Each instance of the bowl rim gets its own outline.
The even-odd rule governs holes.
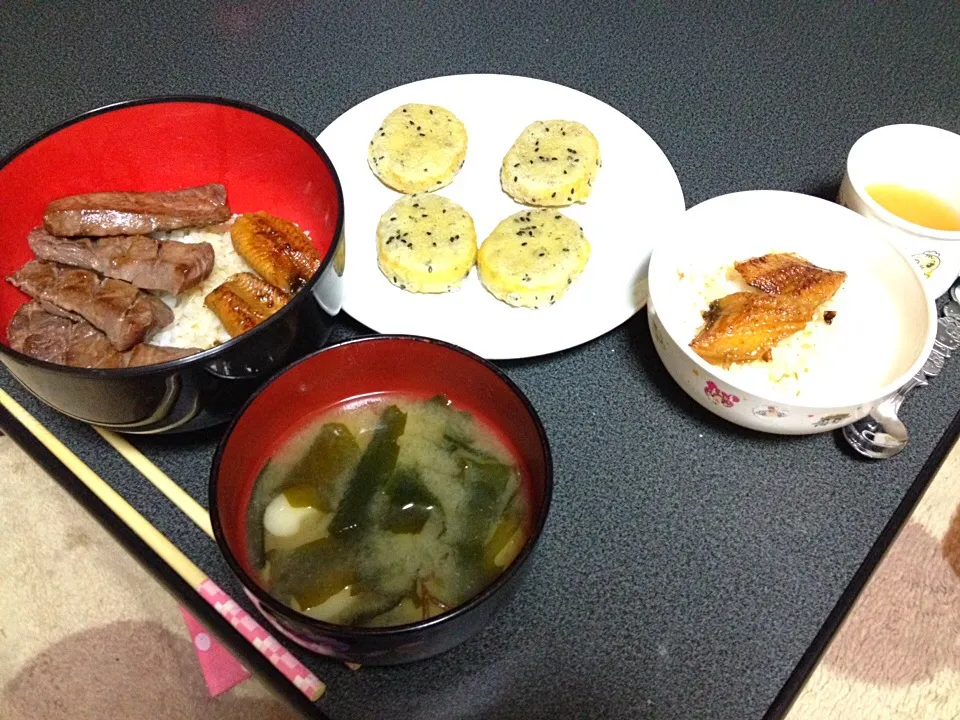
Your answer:
[[[875,128],[861,135],[853,144],[848,152],[845,165],[846,174],[849,179],[851,188],[861,201],[881,220],[888,225],[921,239],[931,241],[960,241],[960,230],[940,230],[924,226],[908,221],[883,207],[867,192],[856,161],[855,153],[863,153],[865,144],[885,134],[899,132],[917,132],[950,137],[953,143],[960,147],[960,135],[940,127],[915,123],[896,123]]]
[[[542,420],[525,394],[503,371],[491,362],[465,349],[442,340],[409,334],[373,334],[338,342],[311,353],[279,371],[252,394],[233,418],[219,441],[211,465],[208,486],[208,507],[215,539],[221,554],[243,587],[271,612],[292,622],[313,627],[319,632],[334,638],[363,639],[405,636],[451,622],[478,607],[510,581],[527,562],[542,535],[551,507],[554,482],[554,472],[551,448]],[[544,491],[541,509],[530,536],[514,560],[499,576],[476,595],[451,610],[418,622],[386,627],[354,627],[326,622],[296,611],[269,594],[243,568],[230,550],[221,521],[217,497],[220,467],[224,451],[236,426],[256,400],[282,376],[302,363],[306,363],[325,353],[356,344],[370,344],[395,341],[423,343],[462,355],[487,369],[519,399],[533,421],[544,458]]]
[[[284,116],[251,103],[218,96],[194,95],[160,95],[116,102],[87,111],[43,131],[20,145],[0,159],[0,172],[24,152],[49,137],[71,126],[97,116],[132,107],[173,103],[191,103],[226,106],[259,115],[284,127],[305,141],[325,165],[333,181],[337,198],[337,217],[332,239],[317,271],[291,298],[283,308],[253,328],[223,343],[194,354],[160,363],[127,368],[89,368],[68,366],[40,360],[19,352],[0,342],[0,357],[6,356],[20,363],[75,376],[90,378],[135,378],[178,371],[190,365],[207,363],[227,354],[242,342],[261,334],[287,317],[309,296],[333,260],[343,235],[345,205],[341,181],[334,165],[315,137],[299,124]]]
[[[916,374],[927,360],[933,347],[938,327],[936,304],[926,291],[920,270],[904,251],[881,233],[875,233],[875,240],[885,244],[899,256],[914,278],[927,315],[927,326],[923,342],[915,358],[909,367],[892,381],[873,391],[863,393],[864,397],[840,397],[841,402],[811,402],[804,400],[793,402],[782,400],[754,390],[717,372],[718,368],[708,363],[690,349],[688,343],[679,341],[658,312],[664,331],[685,357],[701,370],[719,379],[736,390],[770,404],[821,412],[828,412],[843,408],[874,406],[884,398],[894,393]],[[816,203],[822,207],[833,207],[860,219],[868,229],[870,220],[836,203],[809,194],[780,190],[761,189],[734,192],[716,196],[691,207],[687,212],[721,198],[750,195],[781,196],[799,198],[804,202]],[[657,289],[665,279],[663,271],[656,271],[658,255],[663,255],[670,251],[670,247],[662,241],[656,246],[651,254],[648,276],[650,297],[648,302],[657,310],[656,297]]]

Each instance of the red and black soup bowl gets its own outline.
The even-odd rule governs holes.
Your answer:
[[[62,196],[99,191],[161,191],[219,182],[227,188],[227,202],[235,214],[263,210],[292,221],[307,230],[323,261],[320,269],[283,309],[251,330],[219,346],[176,361],[128,369],[93,369],[71,368],[39,361],[11,349],[5,331],[15,311],[29,298],[7,282],[0,281],[0,360],[21,383],[47,404],[68,416],[125,432],[156,433],[210,426],[230,419],[255,389],[282,367],[325,344],[333,317],[340,311],[343,262],[343,198],[338,176],[325,152],[307,131],[283,117],[247,104],[214,98],[184,97],[124,102],[85,114],[39,136],[0,161],[0,278],[5,278],[32,258],[26,235],[41,222],[46,204]]]
[[[209,505],[216,542],[253,603],[284,636],[312,652],[362,664],[387,665],[420,660],[439,654],[466,640],[483,626],[519,585],[546,522],[553,489],[552,459],[546,434],[537,414],[519,388],[491,363],[444,342],[409,336],[373,336],[334,345],[302,359],[279,374],[252,397],[225,434],[214,457],[210,478]],[[425,398],[443,393],[458,408],[467,410],[501,437],[516,458],[530,513],[527,541],[515,559],[489,586],[464,604],[427,620],[393,627],[350,627],[327,623],[298,612],[271,596],[258,582],[258,570],[252,563],[248,542],[247,511],[259,472],[283,443],[332,406],[381,394],[401,394]]]

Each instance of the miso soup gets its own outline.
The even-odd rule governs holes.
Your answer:
[[[335,408],[285,443],[259,474],[248,510],[248,539],[253,562],[259,567],[263,586],[273,596],[298,611],[330,623],[355,626],[391,626],[420,621],[463,604],[490,584],[516,558],[531,531],[529,508],[517,462],[496,435],[469,413],[458,409],[442,396],[427,400],[394,395]]]

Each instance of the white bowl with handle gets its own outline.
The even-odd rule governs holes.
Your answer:
[[[859,419],[896,391],[921,368],[932,348],[936,331],[936,312],[917,265],[870,221],[834,203],[801,194],[766,190],[741,192],[714,198],[689,209],[671,237],[661,239],[650,260],[648,317],[654,345],[669,374],[695,401],[720,416],[743,427],[779,434],[809,434],[832,430]],[[804,330],[774,346],[772,360],[733,365],[728,368],[710,364],[691,349],[690,344],[703,325],[702,313],[713,299],[749,288],[732,267],[734,262],[774,252],[794,253],[821,267],[848,273],[844,285],[822,309],[836,312],[829,324],[820,313]]]

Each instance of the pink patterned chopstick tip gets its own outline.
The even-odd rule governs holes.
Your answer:
[[[325,692],[325,685],[270,634],[261,625],[210,579],[206,579],[198,588],[198,592],[249,642],[264,656],[311,701],[316,701]]]

